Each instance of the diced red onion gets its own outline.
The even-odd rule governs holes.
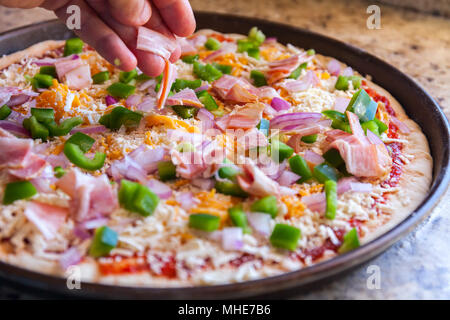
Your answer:
[[[156,100],[154,97],[150,97],[146,96],[142,101],[142,102],[137,105],[137,110],[143,111],[145,112],[149,112],[155,108],[156,104]]]
[[[335,99],[334,108],[334,110],[344,113],[350,101],[350,99],[341,97],[339,97]]]
[[[328,71],[333,75],[338,76],[340,72],[341,68],[340,64],[337,60],[333,59],[328,63],[327,67]]]
[[[243,232],[242,228],[236,227],[231,227],[227,228],[222,229],[222,246],[224,250],[234,251],[236,250],[240,250],[243,246]]]
[[[142,91],[152,88],[153,90],[156,86],[156,80],[154,79],[149,79],[139,84],[138,89]]]
[[[210,87],[210,85],[208,84],[201,86],[197,88],[193,91],[198,92],[205,90],[208,90]]]
[[[248,221],[251,227],[259,234],[263,236],[269,236],[271,231],[270,223],[272,218],[270,214],[249,212],[247,215]]]
[[[214,115],[210,112],[204,108],[200,108],[197,114],[197,118],[202,121],[202,127],[203,131],[205,131],[209,129],[214,127]]]
[[[108,94],[105,98],[105,101],[108,107],[109,106],[115,104],[118,102],[115,98],[109,95]]]
[[[326,207],[326,201],[325,192],[320,192],[322,193],[318,193],[307,196],[303,196],[300,201],[305,204],[311,211],[322,212],[324,212]]]
[[[156,147],[158,148],[151,149],[144,144],[130,153],[129,156],[134,160],[149,174],[153,172],[157,169],[157,163],[163,160],[165,153],[165,149],[161,147]]]
[[[321,113],[298,112],[299,113],[287,113],[277,116],[270,120],[270,129],[283,129],[290,126],[297,125],[297,126],[309,124],[316,122],[322,117]]]
[[[87,230],[79,225],[76,225],[73,230],[74,235],[78,238],[82,240],[84,240],[88,239],[92,237],[92,234]]]
[[[371,144],[375,144],[375,145],[379,144],[383,144],[382,140],[374,133],[370,130],[367,130],[367,137]]]
[[[280,195],[285,196],[292,196],[297,194],[298,192],[295,190],[288,187],[282,186],[280,186],[279,189]]]
[[[275,37],[267,37],[263,43],[269,44],[273,44],[277,42],[277,38]]]
[[[345,76],[352,76],[353,74],[353,69],[351,67],[347,67],[342,71],[342,75]]]
[[[281,174],[281,175],[277,180],[280,185],[285,186],[290,186],[300,179],[302,177],[296,174],[291,171],[284,170]]]
[[[322,156],[313,151],[309,150],[306,150],[304,155],[304,159],[308,162],[313,163],[311,164],[317,165],[323,163],[325,160]]]
[[[7,102],[7,106],[11,107],[14,106],[21,105],[25,103],[30,100],[31,96],[27,94],[21,94],[13,96],[12,96],[8,103]]]
[[[169,186],[155,179],[151,179],[146,182],[147,187],[162,199],[167,199],[171,197],[172,195],[172,191]]]
[[[397,118],[393,116],[392,116],[390,120],[394,123],[393,124],[397,126],[400,131],[400,132],[405,133],[410,133],[411,131],[409,127],[403,122],[401,121]]]
[[[49,179],[40,177],[36,178],[35,178],[30,181],[38,191],[38,192],[43,193],[50,193],[54,191],[50,186]]]
[[[102,125],[95,125],[93,126],[83,127],[79,127],[72,129],[70,133],[73,134],[77,132],[81,132],[86,134],[90,134],[101,133],[106,131],[106,127],[105,127]]]
[[[67,270],[70,266],[78,264],[81,260],[82,256],[78,248],[76,247],[72,247],[66,251],[62,254],[59,260],[59,262],[63,270]]]
[[[57,60],[58,59],[50,58],[42,58],[44,59],[35,60],[31,63],[33,63],[39,66],[50,66],[54,65],[54,64]]]
[[[0,128],[1,128],[15,135],[22,137],[30,137],[29,132],[25,129],[24,129],[22,125],[8,120],[0,120]]]
[[[204,190],[211,190],[214,186],[214,181],[213,179],[195,178],[197,179],[193,179],[191,182],[192,185]]]
[[[107,224],[108,220],[108,218],[104,217],[101,217],[85,221],[81,223],[80,224],[81,227],[87,230],[95,229],[104,225]]]
[[[271,102],[271,107],[277,111],[281,111],[290,109],[291,108],[291,104],[285,100],[277,97],[274,97]]]
[[[184,210],[189,210],[197,205],[200,201],[193,196],[192,192],[179,192],[175,197],[175,199],[180,205]]]
[[[130,108],[136,106],[140,103],[141,99],[141,96],[137,94],[132,94],[127,98],[125,102],[126,106]]]

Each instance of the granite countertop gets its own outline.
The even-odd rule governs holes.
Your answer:
[[[367,7],[376,1],[300,0],[248,0],[244,1],[222,0],[209,1],[203,0],[190,0],[195,10],[231,13],[267,19],[301,27],[333,37],[364,49],[387,61],[415,79],[436,99],[448,117],[450,117],[450,19],[438,16],[381,4],[381,29],[370,30],[366,27]],[[298,299],[371,299],[450,299],[450,209],[450,189],[444,196],[427,219],[411,233],[378,257],[350,272],[314,290],[292,297]],[[0,32],[24,25],[54,18],[52,13],[39,9],[21,10],[0,8]],[[368,267],[373,265],[379,266],[381,278],[380,289],[368,289],[367,282],[369,276]],[[0,299],[4,290],[4,297],[19,297],[18,293],[2,288],[0,283]]]

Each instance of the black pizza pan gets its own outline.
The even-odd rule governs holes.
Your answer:
[[[252,26],[258,26],[266,35],[276,37],[280,43],[288,43],[305,48],[314,48],[318,53],[341,60],[363,74],[371,75],[374,82],[384,88],[394,96],[404,108],[409,117],[419,124],[428,139],[433,159],[433,172],[432,185],[425,200],[404,220],[388,232],[355,250],[327,261],[299,270],[272,277],[233,284],[208,286],[173,288],[156,288],[115,286],[82,282],[80,290],[67,290],[66,279],[42,274],[0,262],[0,279],[10,285],[33,292],[42,296],[60,296],[82,298],[156,299],[231,299],[255,297],[279,297],[308,290],[357,266],[381,253],[418,225],[431,211],[445,191],[450,181],[449,158],[449,125],[448,120],[435,100],[414,80],[389,64],[361,49],[320,34],[290,26],[258,19],[225,14],[205,12],[196,12],[197,27],[214,29],[222,32],[246,34]],[[66,39],[73,35],[63,24],[55,20],[32,25],[6,32],[0,35],[0,54],[9,54],[26,48],[35,43],[50,39]]]

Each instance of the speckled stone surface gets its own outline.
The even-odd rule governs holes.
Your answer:
[[[301,0],[248,0],[244,1],[230,0],[190,0],[195,10],[222,12],[257,17],[289,24],[319,32],[362,48],[387,61],[414,78],[435,98],[447,114],[450,118],[450,19],[379,4],[381,11],[381,30],[371,30],[366,27],[367,13],[367,6],[377,1]],[[311,291],[292,296],[297,299],[450,299],[450,191],[447,192],[426,220],[411,233],[378,257],[333,281]],[[53,14],[40,9],[20,10],[0,8],[0,32],[35,22],[54,18]],[[367,282],[369,276],[368,267],[378,265],[380,272],[380,289],[368,289]],[[29,298],[31,297],[0,286],[0,298]]]

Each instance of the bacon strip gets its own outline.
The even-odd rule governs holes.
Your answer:
[[[297,54],[285,59],[274,61],[269,64],[269,69],[266,73],[266,78],[269,84],[273,84],[279,80],[285,78],[291,74],[301,63],[304,59],[306,53],[301,55]]]
[[[166,105],[182,105],[191,106],[199,108],[203,108],[203,104],[200,102],[195,93],[193,89],[186,88],[176,93],[170,97],[168,97],[166,101]]]
[[[153,53],[157,55],[162,57],[163,59],[168,60],[173,52],[177,47],[176,40],[168,37],[158,32],[152,30],[142,26],[138,28],[137,49]]]
[[[237,181],[241,188],[246,192],[255,196],[259,196],[261,197],[269,195],[279,195],[280,191],[278,183],[266,176],[256,165],[252,164],[244,164],[242,167],[243,173],[237,177]]]
[[[389,171],[392,163],[392,160],[388,153],[384,144],[373,144],[367,139],[356,115],[347,111],[347,115],[353,134],[336,140],[329,146],[332,148],[337,148],[346,165],[347,171],[355,176],[362,177],[382,177]]]
[[[254,127],[258,124],[262,117],[262,113],[265,107],[264,103],[250,103],[243,106],[236,107],[230,114],[224,116],[215,122],[220,129],[224,130],[228,128],[245,129],[249,129]]]
[[[56,237],[59,229],[64,225],[69,212],[68,208],[61,207],[35,201],[31,201],[27,203],[24,213],[28,220],[32,222],[36,226],[46,239],[50,240]]]
[[[217,93],[222,99],[237,103],[245,103],[252,102],[257,100],[259,91],[247,81],[241,78],[237,78],[229,75],[224,75],[219,79],[212,83],[212,87],[213,91]]]

